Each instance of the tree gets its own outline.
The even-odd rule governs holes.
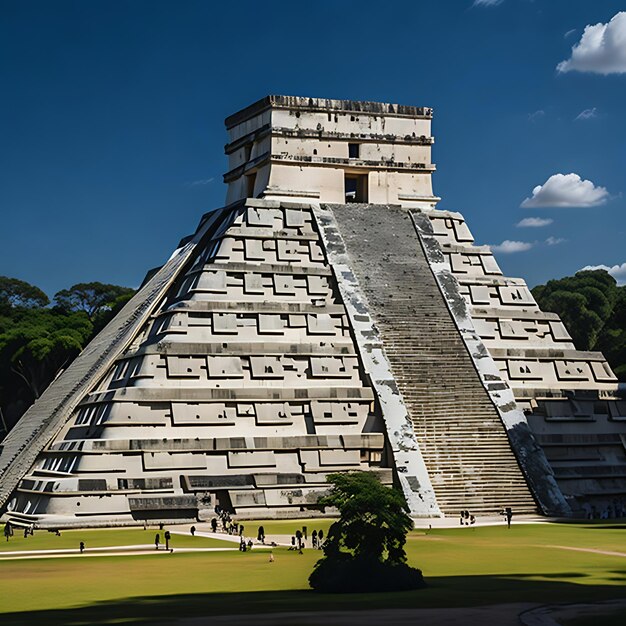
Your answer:
[[[50,383],[64,370],[95,335],[122,307],[134,293],[132,289],[98,283],[81,284],[58,293],[57,307],[48,308],[49,298],[39,288],[14,278],[0,277],[0,437],[16,423],[28,408],[43,392]]]
[[[403,495],[395,489],[382,485],[374,473],[356,472],[331,474],[326,478],[333,485],[329,492],[318,501],[320,507],[336,507],[340,514],[339,520],[331,525],[323,547],[324,557],[318,561],[309,579],[311,587],[318,591],[333,592],[382,591],[416,589],[425,586],[421,571],[408,565],[404,548],[408,531],[414,527]]]
[[[550,281],[546,284],[535,287],[532,292],[542,310],[557,313],[567,328],[577,348],[581,350],[593,350],[605,324],[610,317],[619,294],[615,279],[604,270],[587,270],[578,272],[574,276]]]
[[[62,290],[55,294],[54,301],[57,307],[66,312],[75,311],[85,311],[91,321],[101,312],[109,310],[115,307],[120,298],[129,297],[134,294],[134,289],[108,284],[97,282],[75,284],[70,289]]]
[[[542,310],[557,313],[567,328],[576,347],[582,350],[598,350],[602,352],[618,378],[622,381],[626,381],[626,286],[617,286],[615,279],[603,270],[579,271],[575,276],[550,281],[545,285],[539,285],[532,290],[533,294]]]
[[[3,381],[10,381],[14,376],[20,380],[10,382],[10,388],[24,384],[31,397],[31,402],[39,397],[48,385],[73,359],[85,346],[91,335],[93,327],[85,313],[72,313],[68,315],[61,315],[50,309],[27,310],[12,320],[12,324],[0,333],[0,373]]]
[[[44,307],[49,304],[49,300],[46,294],[38,288],[24,281],[14,278],[4,276],[0,276],[0,311],[3,310],[7,311],[11,308],[16,307],[33,308]]]

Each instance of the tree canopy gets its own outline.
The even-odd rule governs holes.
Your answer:
[[[101,311],[113,309],[120,299],[127,299],[135,293],[133,289],[99,282],[78,283],[69,288],[55,293],[54,300],[57,307],[66,312],[75,311],[84,311],[92,321]]]
[[[57,306],[50,308],[48,297],[39,288],[14,278],[0,277],[0,418],[0,441],[4,435],[4,430],[12,427],[26,410],[43,392],[46,388],[72,361],[95,335],[134,293],[132,289],[98,283],[84,283],[58,293],[66,294],[57,301]]]
[[[545,285],[536,286],[532,292],[542,310],[557,313],[567,328],[576,347],[581,350],[601,350],[620,380],[626,381],[626,286],[619,287],[614,278],[603,270],[587,270],[578,272],[573,276],[548,281]]]
[[[414,527],[403,495],[395,489],[383,485],[373,472],[331,473],[327,478],[333,488],[317,502],[321,508],[332,507],[339,509],[339,520],[331,525],[323,546],[324,557],[318,561],[309,579],[310,584],[315,590],[329,592],[375,591],[409,589],[424,587],[421,571],[407,565],[405,547],[407,533]]]
[[[18,307],[31,308],[44,307],[49,304],[49,300],[46,294],[38,288],[24,281],[14,278],[4,276],[0,276],[0,311],[6,311],[11,308]]]

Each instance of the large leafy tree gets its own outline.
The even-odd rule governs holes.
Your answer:
[[[18,307],[33,308],[44,307],[49,304],[49,300],[46,294],[38,288],[24,281],[14,278],[4,276],[0,276],[0,311],[8,312],[10,308]]]
[[[318,501],[321,507],[333,507],[339,510],[339,520],[332,524],[323,547],[324,557],[318,561],[309,579],[311,585],[315,590],[331,592],[372,591],[411,589],[425,586],[420,570],[408,566],[405,549],[406,535],[413,526],[403,495],[395,489],[383,485],[372,471],[329,474],[328,479],[333,488]]]
[[[604,270],[593,270],[591,271],[581,271],[570,277],[550,281],[546,284],[535,287],[532,292],[542,310],[557,313],[565,324],[577,348],[583,350],[590,350],[594,349],[604,326],[612,314],[619,292],[615,279]]]
[[[84,313],[59,314],[49,309],[28,310],[13,319],[11,324],[0,333],[0,369],[3,373],[3,380],[12,380],[12,385],[24,385],[33,401],[37,399],[49,384],[73,359],[87,343],[94,327]]]
[[[583,350],[598,350],[603,352],[609,363],[620,380],[626,381],[626,286],[618,286],[614,278],[604,270],[579,271],[573,276],[550,281],[546,284],[535,287],[532,292],[542,310],[554,312],[559,315],[567,328],[577,348]]]
[[[48,296],[36,287],[14,278],[0,277],[0,437],[15,424],[24,412],[41,394],[45,389],[71,362],[99,330],[103,327],[134,293],[133,289],[98,283],[85,283],[60,292],[56,299],[57,306],[49,308]]]
[[[92,321],[99,313],[113,309],[121,300],[127,299],[134,294],[134,289],[98,282],[76,284],[66,290],[62,290],[55,294],[54,301],[57,307],[64,311],[84,311]]]

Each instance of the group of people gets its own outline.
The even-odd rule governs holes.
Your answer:
[[[291,538],[291,546],[288,550],[297,550],[301,553],[303,548],[305,547],[305,542],[308,538],[308,528],[304,525],[301,531],[299,528]],[[311,544],[313,549],[322,549],[324,534],[323,530],[314,530],[311,534]]]
[[[10,521],[5,524],[4,531],[4,535],[7,542],[9,541],[10,537],[14,536],[14,528],[13,523],[12,525]],[[25,526],[23,530],[23,535],[25,539],[30,536],[34,535],[34,525],[30,524],[29,526]]]
[[[219,506],[215,506],[215,512],[218,518],[213,517],[210,522],[212,531],[213,533],[217,532],[218,525],[221,521],[223,531],[230,535],[236,535],[243,536],[244,529],[243,525],[232,520],[230,514],[223,510]]]
[[[460,516],[460,525],[471,525],[475,524],[476,520],[475,516],[469,513],[469,511],[465,510],[466,511],[461,511]]]
[[[173,548],[170,548],[170,544],[171,536],[170,531],[166,530],[163,535],[165,540],[165,549],[168,551],[173,552]],[[155,549],[158,550],[161,543],[160,533],[156,533],[155,538]],[[163,525],[161,523],[160,527],[161,529]],[[195,528],[194,531],[195,533]]]
[[[587,519],[617,519],[626,517],[626,505],[623,500],[613,499],[613,501],[604,507],[600,509],[595,505],[591,505],[588,503],[583,504],[582,508],[585,512]]]

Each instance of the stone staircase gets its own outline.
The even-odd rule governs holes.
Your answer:
[[[533,513],[537,508],[511,447],[499,415],[483,385],[431,271],[408,213],[396,207],[351,204],[331,206],[349,254],[352,268],[356,274],[384,343],[387,356],[413,423],[415,432],[441,509],[447,515],[457,515],[465,509],[476,515],[495,514],[507,505],[517,513]]]

